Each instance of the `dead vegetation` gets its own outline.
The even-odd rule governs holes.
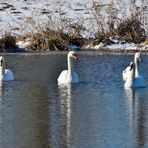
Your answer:
[[[115,38],[120,41],[128,42],[139,43],[143,42],[147,40],[147,33],[144,27],[145,23],[144,18],[145,11],[148,9],[144,8],[136,8],[131,12],[131,16],[127,17],[119,18],[118,13],[120,11],[114,8],[112,3],[108,5],[104,5],[93,1],[91,10],[92,18],[91,18],[93,23],[94,21],[97,25],[97,31],[93,32],[92,36],[87,38],[87,39],[83,37],[84,32],[90,32],[84,26],[83,20],[79,19],[75,20],[71,20],[65,17],[64,17],[63,13],[59,11],[59,15],[57,18],[53,17],[49,13],[45,13],[48,18],[48,22],[41,23],[33,17],[35,16],[27,17],[25,21],[16,29],[21,31],[23,33],[15,36],[10,33],[6,33],[0,40],[0,45],[1,53],[3,48],[17,48],[16,43],[17,41],[31,42],[24,48],[34,51],[45,51],[49,50],[51,51],[56,50],[61,51],[65,50],[69,50],[69,45],[73,44],[78,46],[81,48],[85,42],[87,42],[90,38],[93,45],[101,43],[106,44],[112,44],[111,38]],[[104,17],[104,11],[107,12]]]
[[[108,15],[107,15],[106,19],[104,19],[102,10],[103,11],[104,10],[103,8],[104,6],[95,2],[93,5],[92,9],[95,20],[97,22],[98,26],[98,32],[95,33],[95,38],[99,43],[102,42],[106,44],[109,44],[110,42],[110,38],[115,38],[121,41],[129,42],[138,43],[144,42],[147,38],[146,32],[144,28],[144,18],[143,14],[145,13],[146,9],[135,8],[129,17],[123,17],[124,19],[118,17],[119,10],[115,9],[112,4],[110,4],[107,6],[107,10],[106,10]]]
[[[137,43],[144,42],[146,39],[146,34],[144,28],[143,28],[141,23],[139,19],[138,20],[137,16],[132,16],[132,17],[122,22],[117,28],[117,34],[124,39],[126,40],[124,41]]]
[[[28,17],[30,18],[26,18],[25,23],[24,21],[25,26],[21,28],[26,28],[22,31],[25,32],[22,36],[22,34],[17,36],[17,41],[29,41],[32,43],[29,45],[25,47],[27,48],[36,51],[44,51],[51,50],[49,51],[57,50],[61,51],[65,50],[69,50],[69,45],[73,44],[78,46],[82,46],[83,42],[81,32],[86,28],[83,28],[82,24],[78,23],[79,22],[73,23],[72,23],[67,20],[63,20],[66,18],[63,18],[57,19],[61,21],[59,22],[54,22],[49,16],[49,21],[41,24],[34,19],[33,17]]]
[[[11,35],[10,33],[5,33],[4,37],[3,35],[2,38],[0,40],[0,52],[4,52],[4,49],[7,49],[8,52],[11,52],[12,50],[17,48],[16,43],[16,37]]]

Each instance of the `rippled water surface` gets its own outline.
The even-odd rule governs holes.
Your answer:
[[[133,54],[127,55],[104,54],[84,53],[78,53],[78,60],[75,64],[75,68],[80,78],[80,84],[68,85],[58,85],[56,81],[57,77],[63,68],[65,68],[65,54],[46,55],[42,54],[20,55],[10,55],[6,56],[7,65],[15,74],[15,81],[6,83],[1,85],[0,94],[0,148],[148,148],[148,88],[130,89],[125,90],[123,86],[124,85],[121,74],[123,69],[127,66],[133,57]],[[143,61],[141,66],[144,71],[147,87],[148,85],[148,55],[142,55]],[[54,64],[55,57],[60,61]]]

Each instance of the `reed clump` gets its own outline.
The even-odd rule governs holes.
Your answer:
[[[47,28],[39,32],[33,33],[28,33],[27,36],[22,37],[26,39],[24,40],[30,40],[31,42],[32,43],[25,47],[33,50],[41,51],[39,50],[44,51],[49,49],[50,50],[63,50],[65,49],[61,47],[64,46],[65,46],[64,41],[62,38],[62,36],[53,30],[51,30]]]
[[[144,28],[143,29],[142,24],[141,22],[137,16],[136,14],[134,15],[133,15],[129,18],[120,23],[118,27],[117,28],[117,33],[120,37],[124,38],[126,42],[130,42],[139,43],[144,42],[146,39],[146,32]]]
[[[148,36],[145,27],[144,28],[145,23],[144,19],[145,17],[145,13],[147,9],[141,8],[136,7],[132,9],[130,17],[125,16],[122,13],[122,18],[118,16],[121,11],[114,7],[113,3],[107,4],[103,4],[94,0],[90,9],[85,6],[85,10],[88,10],[91,17],[91,22],[93,26],[92,30],[86,29],[85,23],[85,19],[78,18],[72,19],[66,18],[60,10],[58,16],[56,17],[51,14],[46,14],[48,19],[44,22],[40,22],[38,17],[37,19],[33,16],[28,17],[24,18],[24,22],[20,25],[18,30],[22,33],[14,37],[11,32],[4,35],[0,40],[0,49],[13,48],[17,48],[16,42],[21,41],[25,41],[25,50],[34,51],[55,51],[53,50],[60,51],[69,50],[70,45],[76,45],[81,49],[85,43],[91,41],[91,45],[96,45],[103,42],[103,45],[106,45],[114,43],[113,38],[120,42],[131,42],[139,44],[146,41]],[[84,37],[86,32],[88,37]],[[92,32],[93,28],[96,29]]]
[[[30,44],[25,47],[27,48],[36,51],[45,51],[49,50],[51,51],[58,50],[60,51],[69,50],[69,45],[72,44],[79,46],[82,46],[83,43],[81,33],[79,33],[83,30],[83,26],[82,25],[77,23],[73,24],[68,21],[66,22],[62,20],[58,20],[60,21],[59,24],[55,24],[55,23],[53,20],[49,19],[46,23],[42,24],[37,24],[39,23],[35,21],[33,17],[27,19],[27,22],[25,22],[25,28],[24,32],[26,33],[17,36],[17,41],[23,40],[24,41],[30,41]],[[62,24],[62,26],[58,25],[61,24]]]
[[[95,1],[93,2],[92,11],[93,17],[97,25],[98,29],[98,31],[94,33],[95,39],[99,43],[101,42],[106,44],[110,44],[111,41],[110,38],[115,38],[121,41],[129,42],[138,43],[144,42],[147,38],[146,31],[143,26],[144,26],[144,14],[146,10],[147,9],[133,8],[133,10],[130,17],[127,17],[123,15],[123,18],[119,18],[118,13],[119,15],[119,10],[116,8],[114,8],[112,3],[108,5],[104,5]],[[106,11],[107,13],[105,18],[104,16],[104,11],[106,7]]]
[[[17,48],[16,43],[16,37],[14,36],[10,33],[5,33],[0,39],[0,51],[3,52],[5,51],[3,50],[7,49],[8,52],[11,52],[12,50]]]

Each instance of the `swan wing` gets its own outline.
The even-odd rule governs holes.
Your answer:
[[[68,75],[68,70],[63,70],[60,74],[57,80],[59,84],[60,83],[68,83],[68,79],[67,81]]]
[[[68,70],[63,70],[65,71],[62,71],[58,78],[58,83],[79,83],[79,78],[77,73],[75,72],[71,75],[73,76],[69,75]]]

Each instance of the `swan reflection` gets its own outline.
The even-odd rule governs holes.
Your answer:
[[[3,92],[4,86],[3,82],[0,82],[0,138],[1,140],[2,138],[2,126],[3,128],[2,121],[3,117],[2,112],[2,106],[3,100],[3,96],[4,90]],[[0,146],[1,147],[2,147],[2,143],[0,139]]]
[[[146,141],[146,136],[147,126],[143,126],[147,124],[146,118],[146,114],[148,111],[148,110],[145,106],[146,104],[144,103],[146,98],[147,97],[143,97],[144,91],[143,89],[138,89],[128,88],[130,89],[126,89],[125,91],[127,98],[128,105],[129,117],[130,132],[130,136],[131,136],[136,146],[134,147],[143,147],[145,145]]]
[[[4,83],[2,82],[0,82],[0,103],[2,103],[3,97],[3,96],[4,90],[3,92],[4,87]]]
[[[135,125],[135,120],[136,106],[136,105],[135,90],[132,88],[127,88],[129,89],[125,89],[125,92],[128,99],[127,100],[128,107],[129,111],[129,120],[130,128],[134,127],[132,126]]]
[[[71,84],[66,84],[62,85],[63,84],[59,85],[58,84],[58,89],[60,102],[59,107],[60,105],[60,121],[61,119],[60,123],[61,123],[60,127],[62,127],[60,133],[61,133],[60,136],[60,140],[61,138],[60,144],[63,145],[64,148],[69,148],[70,146],[70,134],[71,124],[71,120],[72,104],[72,93],[71,86],[72,88]]]

